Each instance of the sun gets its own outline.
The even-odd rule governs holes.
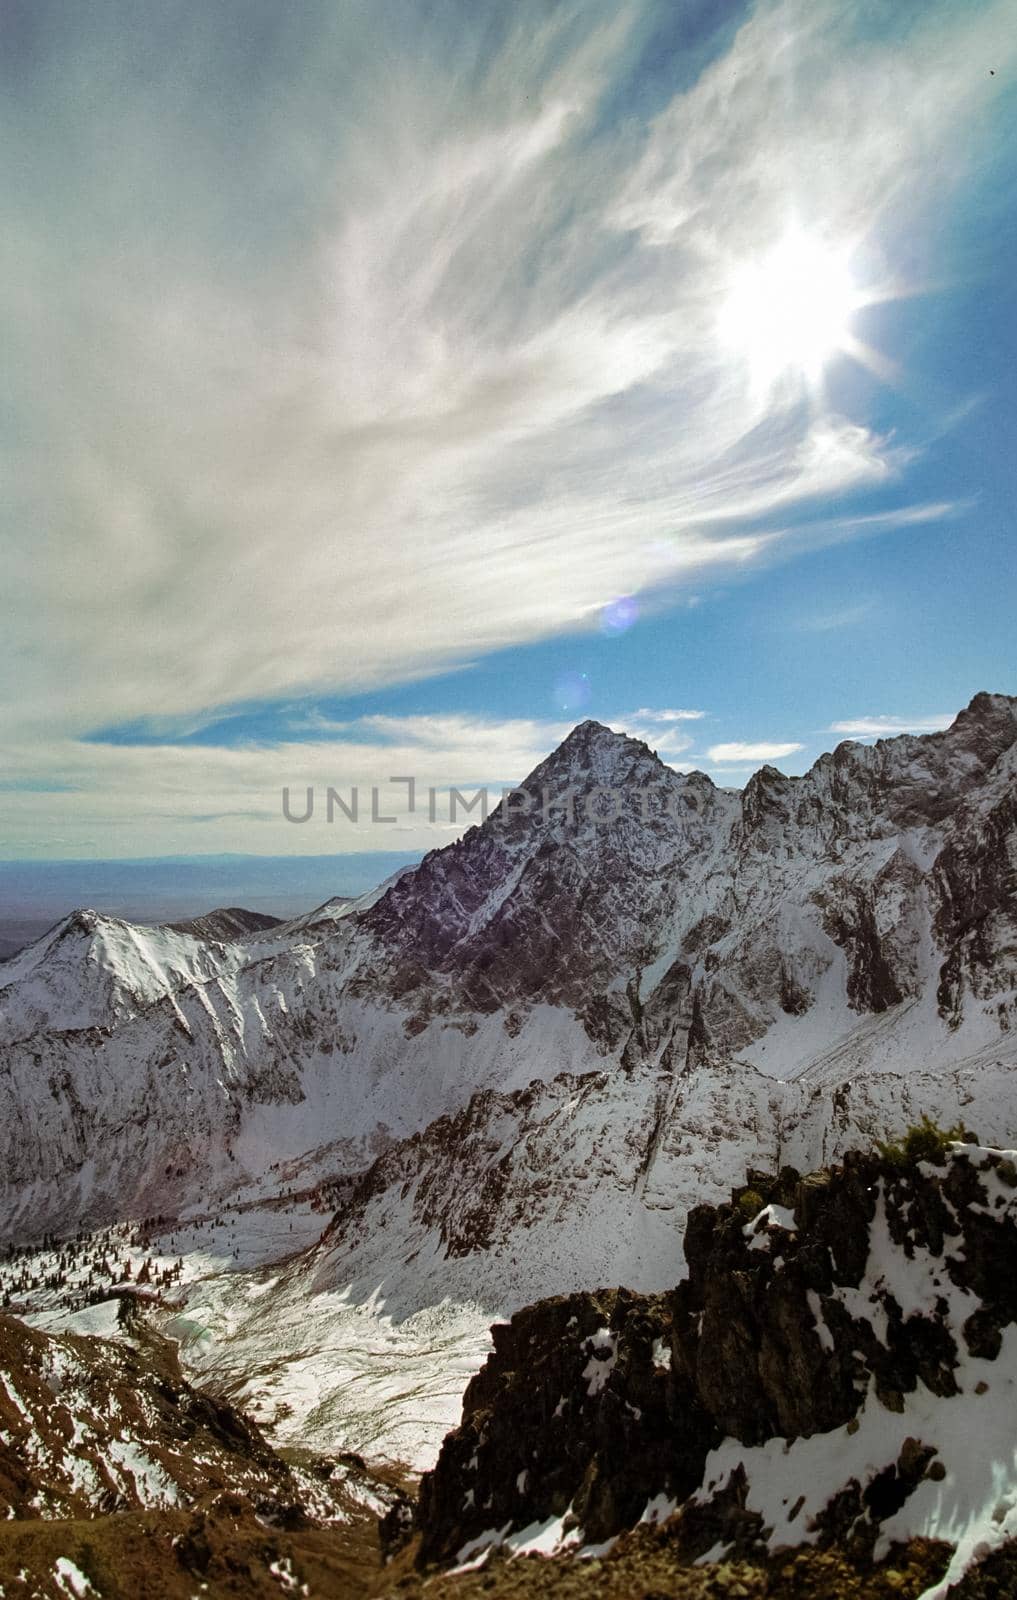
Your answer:
[[[797,229],[791,229],[769,253],[739,268],[733,276],[720,316],[720,332],[725,343],[745,360],[757,388],[769,389],[784,377],[796,377],[815,382],[830,359],[854,346],[849,324],[854,311],[867,301],[853,282],[848,255]]]

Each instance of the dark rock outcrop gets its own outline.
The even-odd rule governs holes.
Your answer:
[[[635,1524],[656,1495],[682,1506],[685,1539],[692,1556],[722,1543],[758,1555],[768,1532],[759,1514],[745,1511],[745,1482],[736,1474],[712,1496],[701,1493],[706,1457],[726,1438],[750,1447],[853,1427],[870,1388],[886,1411],[900,1413],[919,1386],[944,1400],[956,1394],[963,1355],[995,1356],[1003,1329],[1017,1320],[1017,1221],[1007,1200],[1017,1172],[1005,1156],[970,1145],[948,1145],[930,1128],[907,1148],[845,1158],[843,1165],[802,1178],[790,1167],[775,1175],[752,1171],[728,1204],[692,1211],[684,1240],[689,1277],[668,1295],[645,1297],[619,1288],[540,1302],[493,1329],[494,1351],[465,1394],[462,1425],[446,1439],[436,1469],[423,1480],[417,1516],[422,1563],[447,1562],[478,1537],[562,1518],[595,1544]],[[936,1439],[910,1437],[866,1480],[851,1479],[815,1521],[811,1533],[822,1545],[852,1537],[854,1549],[871,1552],[880,1523],[901,1507],[923,1479],[942,1475]],[[926,1273],[931,1294],[920,1310],[895,1288],[894,1256]]]
[[[237,907],[216,909],[182,921],[166,924],[172,930],[188,934],[200,939],[229,942],[244,939],[255,933],[263,932],[282,925],[282,919],[265,913],[260,913]]]
[[[622,1289],[544,1300],[492,1329],[495,1352],[465,1392],[463,1425],[445,1441],[438,1469],[423,1480],[420,1504],[425,1559],[449,1557],[469,1538],[489,1527],[519,1526],[568,1513],[593,1542],[637,1521],[649,1497],[664,1486],[687,1495],[699,1480],[697,1469],[716,1431],[705,1411],[691,1409],[683,1418],[684,1439],[676,1442],[668,1372],[672,1315],[666,1297],[643,1297]]]

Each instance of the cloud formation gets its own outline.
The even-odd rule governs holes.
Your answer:
[[[6,152],[4,333],[16,420],[0,437],[7,520],[0,537],[11,616],[0,638],[8,736],[20,760],[32,737],[70,761],[67,740],[97,724],[144,716],[189,717],[243,700],[388,683],[474,660],[483,652],[591,625],[614,598],[727,570],[778,552],[795,508],[904,475],[910,451],[790,384],[762,396],[716,333],[729,272],[782,233],[791,215],[822,239],[857,242],[867,271],[891,278],[894,230],[915,230],[931,192],[940,205],[977,145],[985,48],[1003,63],[1006,5],[903,7],[877,38],[870,9],[821,0],[758,4],[722,54],[648,116],[637,94],[623,107],[658,8],[651,1],[494,7],[327,6],[68,7],[40,2],[17,10],[0,134]]]
[[[805,746],[798,742],[741,742],[735,741],[712,745],[708,752],[709,761],[721,765],[764,762],[770,762],[786,758],[803,750]]]
[[[664,709],[656,710],[641,708],[632,714],[635,720],[644,720],[655,723],[667,724],[701,720],[707,715],[703,710],[684,709]]]
[[[922,734],[940,731],[950,726],[956,716],[956,712],[923,717],[868,716],[834,722],[828,731],[850,738],[858,739],[892,737],[905,733]]]

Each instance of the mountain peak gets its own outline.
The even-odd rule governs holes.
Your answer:
[[[101,937],[105,925],[114,921],[89,908],[77,908],[64,916],[37,938],[17,952],[4,966],[3,981],[5,985],[27,974],[43,961],[56,958],[74,959],[69,952],[87,952],[97,936]]]
[[[593,752],[599,750],[614,750],[622,748],[627,744],[641,745],[641,741],[635,740],[623,732],[614,730],[602,723],[593,719],[587,719],[574,727],[552,754],[551,759],[565,751]]]
[[[20,1022],[12,1012],[4,1018],[0,1007],[0,1038],[25,1036],[42,1023],[51,1028],[74,1030],[103,1025],[112,1016],[123,1016],[167,1000],[170,1004],[177,989],[206,981],[240,956],[231,955],[226,943],[208,944],[194,934],[167,927],[136,925],[87,907],[73,911],[3,965],[0,992],[6,997],[20,988],[27,998]]]
[[[597,787],[616,787],[633,782],[644,784],[674,779],[676,775],[640,740],[624,732],[614,730],[595,720],[589,719],[576,725],[554,751],[530,773],[520,786],[524,791],[539,792],[543,787],[570,786],[584,792]]]
[[[969,703],[958,715],[954,722],[972,718],[981,719],[994,718],[1003,713],[1013,717],[1017,711],[1017,697],[982,690],[975,693]]]
[[[976,693],[966,707],[960,711],[944,735],[952,743],[970,752],[987,765],[992,763],[1017,740],[1017,698],[1005,695],[981,691]]]

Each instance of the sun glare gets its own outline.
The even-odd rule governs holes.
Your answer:
[[[834,354],[850,347],[850,314],[863,302],[852,280],[847,256],[795,229],[766,255],[742,267],[735,275],[721,315],[721,333],[726,343],[743,356],[758,387],[770,387],[784,375],[799,375],[814,381]]]

